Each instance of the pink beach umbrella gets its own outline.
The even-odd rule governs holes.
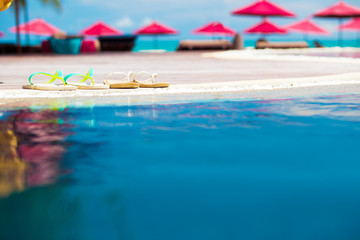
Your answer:
[[[87,27],[80,31],[80,35],[81,34],[88,36],[108,36],[123,35],[123,32],[101,21],[98,21],[93,24]]]
[[[268,0],[258,0],[256,2],[246,6],[233,10],[232,13],[234,15],[241,15],[260,16],[264,17],[269,16],[290,17],[294,17],[297,15],[296,14],[272,2]]]
[[[236,34],[236,31],[226,26],[219,22],[214,21],[214,22],[209,23],[192,31],[192,33],[197,34],[212,35],[231,35],[231,36]]]
[[[357,7],[351,5],[341,0],[339,1],[333,5],[318,12],[314,14],[315,17],[334,18],[359,17],[360,13],[360,9]]]
[[[318,25],[309,18],[302,20],[286,25],[287,26],[283,27],[289,31],[299,33],[303,33],[305,39],[308,34],[319,35],[329,35],[329,32],[320,26]]]
[[[153,21],[153,22],[138,29],[134,31],[134,34],[139,35],[153,35],[154,37],[154,48],[157,49],[157,36],[160,35],[178,34],[178,31],[175,29],[160,23],[156,21]]]
[[[344,1],[340,0],[340,1],[331,6],[320,11],[314,14],[315,17],[324,18],[337,18],[339,21],[339,26],[341,25],[343,18],[360,17],[360,8],[351,5],[344,2]],[[339,41],[339,45],[342,46],[342,31],[339,30],[339,33],[338,37]]]
[[[34,19],[26,23],[22,24],[19,25],[19,32],[23,34],[37,35],[42,36],[51,36],[58,32],[61,32],[61,30],[42,19],[38,18],[39,19]],[[10,27],[10,32],[15,33],[16,33],[16,27],[12,27],[11,29]]]
[[[356,17],[358,18],[354,18],[347,22],[341,25],[340,26],[340,30],[356,31],[358,36],[357,35],[358,43],[359,47],[360,45],[360,17]]]
[[[266,35],[275,34],[287,34],[288,32],[287,30],[271,22],[266,18],[262,21],[262,22],[251,27],[245,30],[244,32],[248,34],[261,34],[265,37]]]

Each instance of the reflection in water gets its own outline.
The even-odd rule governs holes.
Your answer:
[[[26,163],[19,159],[17,152],[18,146],[17,138],[15,135],[13,130],[10,125],[6,122],[0,122],[0,197],[7,196],[14,191],[22,191],[25,187],[25,175]]]
[[[64,124],[64,113],[58,110],[42,110],[38,111],[26,110],[21,110],[10,113],[5,120],[0,120],[0,197],[5,197],[14,192],[19,192],[28,187],[50,184],[54,182],[57,177],[64,173],[60,171],[59,161],[66,152],[63,139],[70,134],[66,130],[70,126]]]

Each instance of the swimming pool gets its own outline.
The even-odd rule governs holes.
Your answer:
[[[260,101],[224,100],[171,104],[159,104],[132,106],[94,106],[86,108],[28,108],[13,110],[9,109],[0,111],[0,227],[0,239],[241,239],[359,239],[360,163],[359,143],[360,137],[360,94]]]

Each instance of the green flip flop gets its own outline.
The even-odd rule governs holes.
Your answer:
[[[25,89],[39,90],[52,91],[70,91],[77,90],[77,87],[73,86],[67,85],[62,72],[61,70],[57,70],[55,74],[51,74],[42,72],[38,72],[31,74],[29,78],[29,83],[31,84],[23,85],[22,88]],[[33,78],[38,75],[43,75],[51,77],[51,79],[47,82],[45,84],[35,83],[32,82]],[[53,82],[58,79],[61,80],[63,84],[53,84]]]
[[[94,83],[93,74],[93,70],[94,69],[90,68],[86,75],[82,74],[75,73],[69,74],[64,78],[65,82],[69,85],[75,86],[79,89],[86,90],[98,90],[109,89],[109,86],[104,84],[98,84]],[[84,78],[79,82],[67,82],[67,80],[74,76],[79,76]],[[92,81],[88,83],[85,81],[90,80]]]

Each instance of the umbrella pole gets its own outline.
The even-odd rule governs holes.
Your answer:
[[[263,32],[262,37],[265,41],[266,39],[266,34],[264,33]],[[266,20],[266,16],[264,14],[262,17],[263,21],[265,21]]]
[[[154,49],[158,49],[158,37],[156,33],[154,36]]]
[[[343,45],[342,41],[343,35],[341,30],[340,27],[342,23],[342,18],[339,18],[339,22],[338,35],[339,46],[342,47],[343,47]]]
[[[20,54],[22,53],[21,45],[20,40],[20,34],[19,23],[20,25],[19,20],[19,0],[15,0],[15,10],[16,26],[16,35],[17,45],[16,43],[17,47],[17,53]]]

